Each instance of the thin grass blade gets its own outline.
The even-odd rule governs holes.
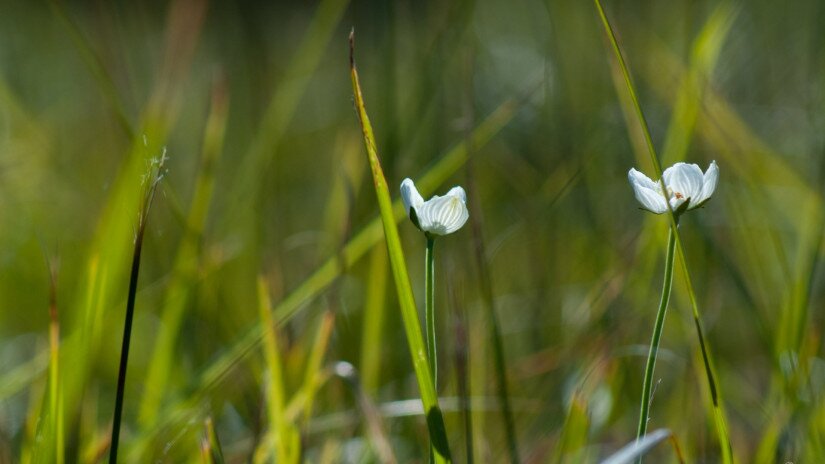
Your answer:
[[[381,167],[371,124],[365,108],[354,58],[354,30],[350,35],[350,69],[356,108],[361,126],[368,158],[372,174],[382,219],[390,263],[414,368],[422,400],[425,410],[432,448],[436,462],[451,462],[451,456],[443,416],[433,384],[433,375],[428,365],[428,358],[424,340],[418,320],[418,314],[407,270],[388,187]]]

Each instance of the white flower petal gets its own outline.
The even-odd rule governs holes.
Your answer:
[[[695,203],[696,206],[699,206],[710,198],[714,192],[718,181],[719,175],[718,166],[713,160],[703,177],[703,184],[701,193]]]
[[[468,219],[469,215],[465,202],[461,199],[459,195],[447,195],[442,197],[436,196],[426,202],[420,207],[416,209],[421,230],[427,232],[437,235],[445,235],[454,232],[462,227]]]
[[[463,188],[459,186],[456,186],[451,189],[447,192],[446,196],[455,196],[459,198],[460,200],[466,204],[466,194]]]
[[[635,196],[644,209],[657,214],[661,214],[667,211],[667,205],[664,197],[661,193],[659,186],[646,176],[635,169],[631,169],[628,174],[628,179],[634,191]]]
[[[684,203],[689,199],[686,197],[680,197],[672,196],[669,201],[672,209],[675,211]],[[688,205],[689,209],[690,205]]]
[[[666,169],[663,176],[666,186],[671,190],[673,195],[677,196],[681,195],[686,199],[691,197],[692,201],[700,196],[702,192],[703,180],[703,174],[700,168],[695,164],[688,164],[679,162]]]
[[[406,178],[402,181],[400,189],[401,193],[401,198],[408,216],[410,216],[410,208],[412,207],[417,210],[424,202],[423,198],[416,188],[412,180],[408,178]]]
[[[655,182],[651,179],[642,173],[638,171],[633,168],[631,168],[628,174],[628,178],[631,183],[632,184],[636,183],[643,187],[651,189],[660,191],[660,187],[659,183]]]

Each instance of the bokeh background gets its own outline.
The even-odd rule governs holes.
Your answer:
[[[200,462],[209,417],[228,463],[269,459],[272,424],[282,423],[306,462],[373,462],[383,439],[400,463],[427,461],[426,425],[414,401],[418,392],[395,298],[349,81],[347,35],[355,27],[357,64],[385,173],[394,195],[402,178],[429,179],[428,195],[461,185],[468,189],[472,223],[437,243],[440,394],[455,460],[487,462],[507,462],[509,455],[495,378],[488,308],[494,308],[502,333],[511,403],[521,459],[530,462],[594,462],[634,440],[645,358],[661,287],[668,219],[640,211],[625,177],[631,167],[654,174],[628,95],[593,3],[574,0],[403,2],[328,0],[317,2],[83,2],[3,0],[0,17],[0,462],[97,462],[106,460],[130,266],[146,161],[166,151],[169,159],[149,220],[144,246],[126,394],[122,455],[124,462]],[[678,161],[719,164],[721,178],[712,202],[682,218],[680,231],[735,450],[739,462],[814,462],[825,459],[825,361],[822,350],[825,275],[822,264],[825,223],[825,2],[604,1],[618,35],[664,167]],[[671,429],[688,462],[715,462],[721,458],[683,274],[677,268],[657,369],[650,427]],[[423,306],[424,239],[407,220],[399,224],[416,299]],[[675,461],[674,449],[664,442],[650,462]],[[353,365],[361,380],[342,379],[340,361]],[[260,344],[267,313],[278,327]],[[469,414],[462,414],[462,384],[468,388]],[[50,342],[50,328],[59,328],[60,345]]]

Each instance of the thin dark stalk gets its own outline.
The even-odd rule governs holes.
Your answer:
[[[437,390],[437,362],[436,339],[436,331],[434,309],[434,247],[435,239],[428,234],[425,258],[425,317],[427,348],[430,369],[432,373],[433,387]]]
[[[453,287],[450,292],[453,305],[456,309],[455,313],[454,336],[454,353],[458,395],[459,395],[459,407],[464,422],[466,462],[470,464],[474,463],[473,444],[473,430],[471,416],[469,394],[469,377],[468,373],[469,357],[469,332],[467,328],[466,312]]]
[[[642,439],[646,432],[649,418],[650,399],[651,395],[655,365],[669,299],[671,294],[675,248],[675,236],[672,231],[669,231],[662,294],[659,307],[657,314],[648,357],[646,365],[643,386],[643,390],[640,408],[640,415],[637,436],[637,441]],[[640,457],[637,462],[642,462]]]
[[[482,214],[481,209],[477,207],[479,197],[477,193],[472,163],[468,159],[467,168],[467,185],[471,201],[469,203],[473,245],[479,276],[479,282],[493,345],[494,366],[498,400],[502,406],[501,410],[511,463],[516,464],[521,462],[519,452],[514,420],[509,398],[509,390],[507,380],[507,370],[499,320],[496,313],[492,280],[487,262],[482,229]]]
[[[343,380],[350,388],[360,408],[366,423],[368,435],[374,447],[379,462],[383,464],[396,464],[397,460],[393,451],[384,426],[381,414],[379,410],[369,397],[364,390],[357,371],[353,365],[347,362],[339,361],[332,366],[332,372]]]
[[[121,425],[127,368],[132,328],[142,247],[148,216],[157,186],[163,176],[163,166],[166,160],[165,151],[159,160],[152,160],[147,186],[143,196],[138,219],[138,226],[135,241],[128,293],[126,311],[116,394],[116,399],[111,439],[109,464],[113,464],[117,462],[120,429]]]

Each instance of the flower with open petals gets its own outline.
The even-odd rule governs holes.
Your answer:
[[[669,203],[675,214],[679,214],[703,206],[710,198],[716,187],[719,175],[717,164],[713,160],[708,169],[703,174],[698,165],[679,162],[666,169],[663,174],[663,179],[668,191],[663,193],[660,182],[655,182],[645,175],[631,167],[628,178],[637,199],[645,210],[658,214],[667,213]]]
[[[411,179],[405,178],[401,185],[401,197],[407,214],[415,225],[426,234],[439,235],[446,235],[454,232],[461,228],[467,221],[469,214],[466,204],[466,194],[462,187],[454,187],[443,196],[435,196],[425,202]]]

